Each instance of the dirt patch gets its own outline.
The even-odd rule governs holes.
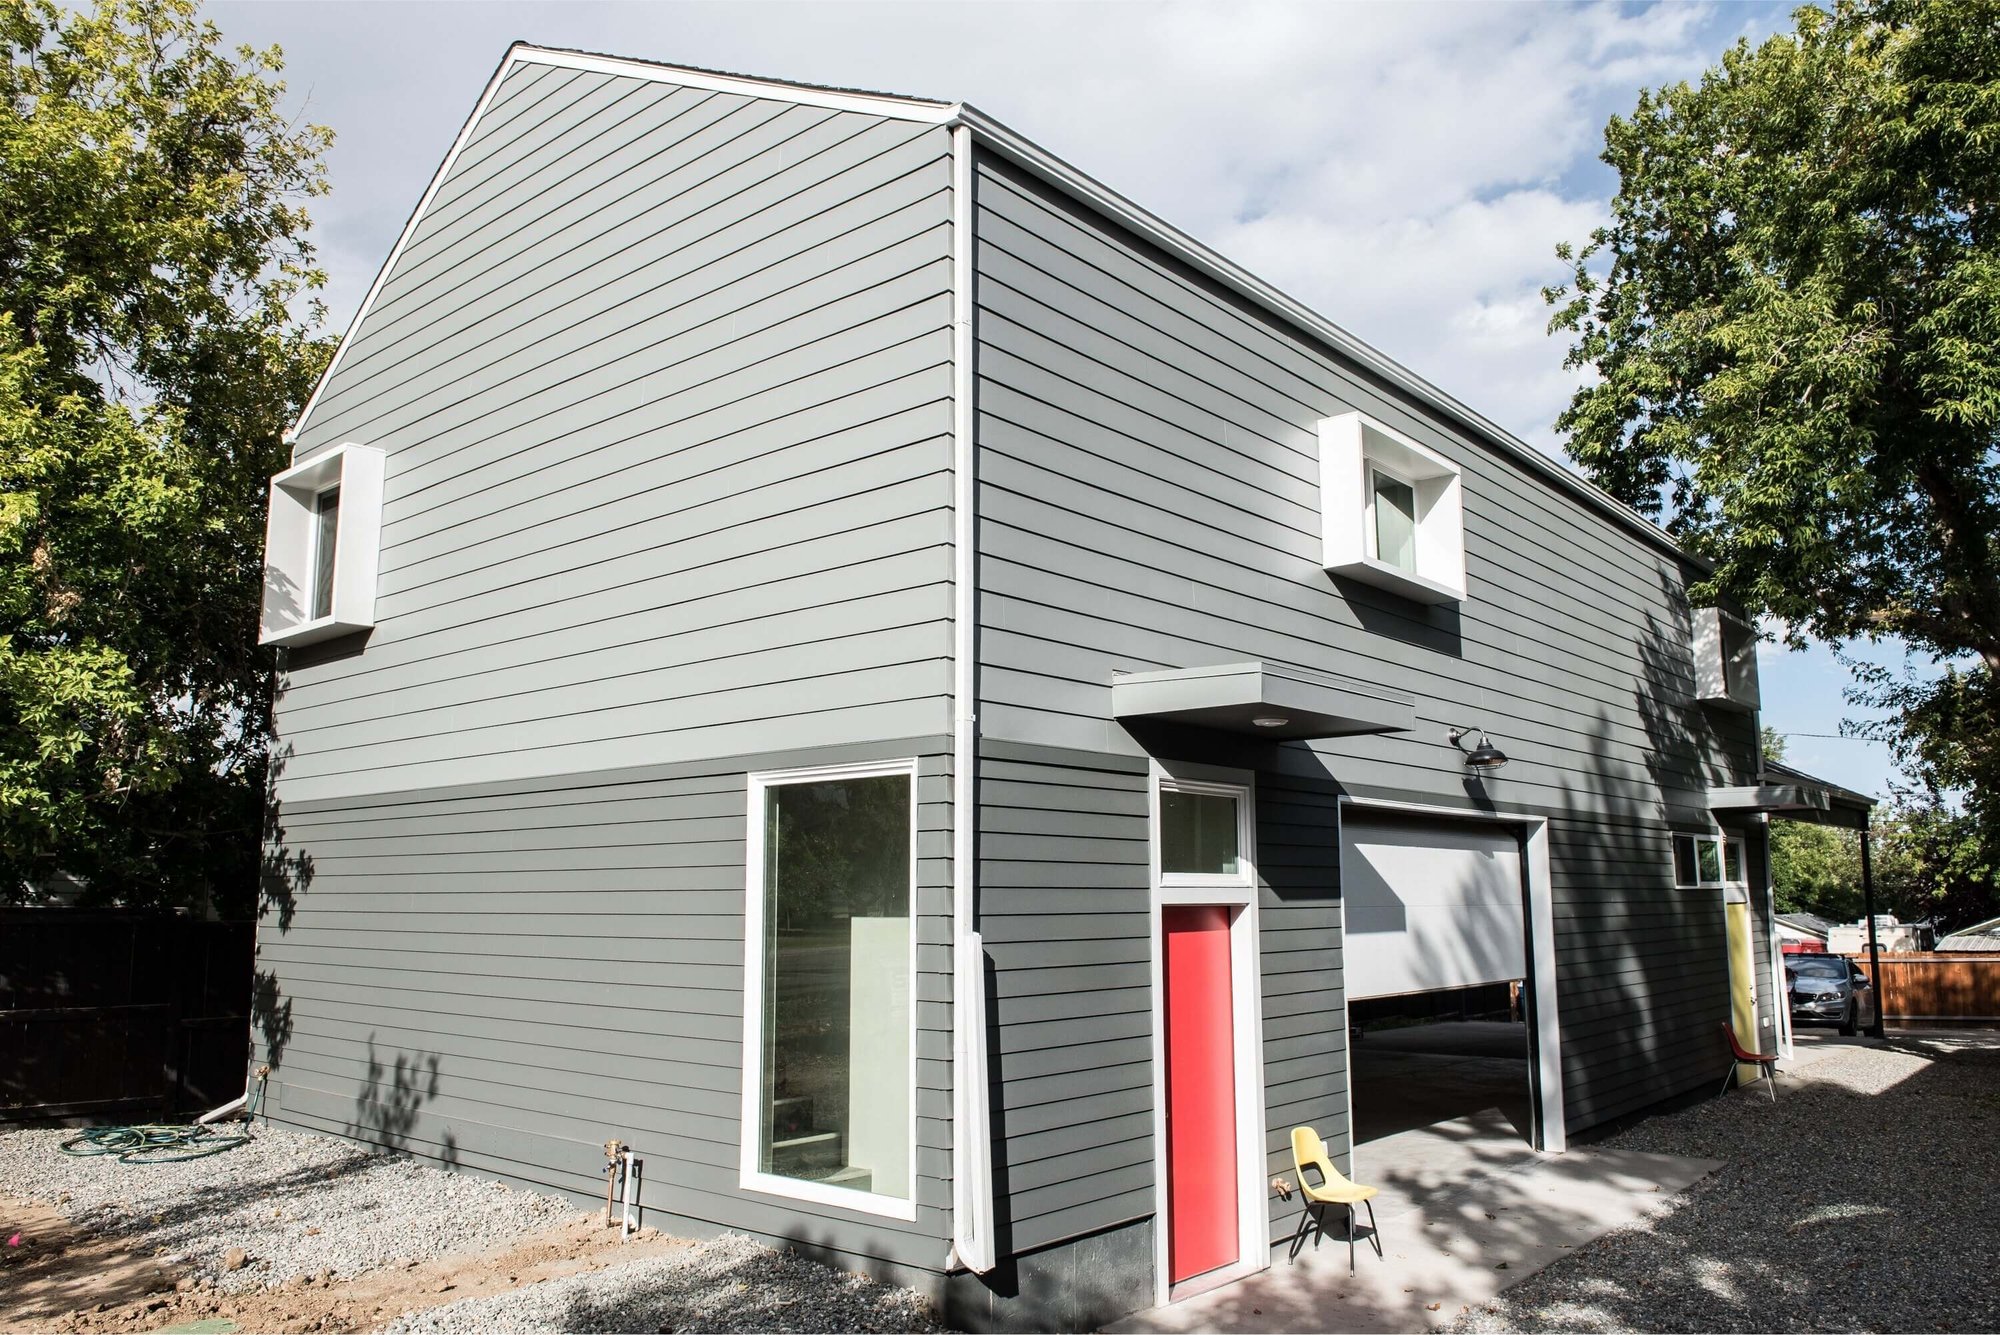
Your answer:
[[[292,1281],[279,1288],[228,1295],[188,1277],[177,1278],[151,1259],[126,1252],[108,1240],[83,1237],[52,1212],[6,1204],[8,1218],[35,1219],[41,1242],[30,1244],[27,1225],[9,1225],[10,1236],[18,1228],[25,1242],[20,1260],[6,1261],[4,1293],[0,1293],[0,1330],[76,1334],[184,1328],[198,1322],[211,1331],[229,1321],[235,1330],[267,1332],[372,1331],[399,1316],[467,1298],[504,1292],[637,1259],[673,1254],[693,1244],[646,1230],[628,1242],[593,1218],[534,1235],[514,1247],[490,1253],[401,1263],[344,1279],[325,1273]],[[246,1248],[254,1263],[254,1242]]]
[[[54,1210],[0,1198],[0,1300],[0,1331],[51,1329],[49,1323],[64,1315],[102,1303],[111,1306],[142,1305],[151,1296],[173,1287],[175,1276],[148,1256],[115,1239],[81,1230]]]

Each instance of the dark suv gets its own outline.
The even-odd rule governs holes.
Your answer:
[[[1792,1018],[1796,1021],[1831,1021],[1839,1023],[1841,1034],[1851,1035],[1857,1032],[1865,1013],[1872,1024],[1874,1005],[1872,989],[1864,972],[1846,957],[1829,955],[1804,955],[1787,957],[1785,966]]]

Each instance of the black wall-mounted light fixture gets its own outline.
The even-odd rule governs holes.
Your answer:
[[[1498,770],[1508,764],[1508,757],[1493,745],[1484,728],[1468,726],[1453,727],[1448,734],[1449,743],[1464,753],[1466,767],[1482,772]],[[1479,736],[1479,742],[1469,750],[1463,745],[1463,737],[1476,732]]]

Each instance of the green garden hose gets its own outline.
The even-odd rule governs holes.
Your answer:
[[[89,1128],[60,1145],[64,1154],[80,1157],[115,1156],[120,1163],[149,1164],[176,1162],[205,1157],[233,1149],[252,1140],[251,1129],[268,1075],[261,1071],[240,1124],[225,1129],[203,1124],[143,1124]]]

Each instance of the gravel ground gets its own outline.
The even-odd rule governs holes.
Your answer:
[[[342,1279],[398,1261],[486,1251],[579,1216],[570,1202],[440,1170],[405,1157],[372,1154],[350,1143],[276,1127],[260,1127],[252,1144],[206,1158],[167,1164],[121,1165],[110,1158],[72,1158],[58,1148],[73,1131],[25,1130],[0,1134],[0,1193],[53,1206],[85,1227],[125,1237],[227,1292],[276,1287],[289,1279],[328,1271]],[[222,1269],[225,1253],[234,1246],[249,1253],[249,1264],[234,1272]]]
[[[740,1235],[724,1234],[676,1256],[646,1260],[539,1284],[521,1291],[467,1300],[405,1317],[386,1328],[391,1335],[523,1335],[542,1332],[646,1332],[807,1331],[930,1332],[942,1330],[921,1295],[827,1268],[792,1253],[779,1253]]]
[[[1513,1286],[1450,1327],[1462,1331],[2000,1331],[2000,1289],[1991,1275],[2000,1240],[2000,1035],[1932,1035],[1905,1032],[1882,1046],[1863,1042],[1818,1055],[1798,1079],[1781,1078],[1775,1107],[1760,1084],[1640,1123],[1605,1142],[1627,1149],[1723,1159],[1727,1166],[1680,1195],[1674,1213],[1612,1233]]]

